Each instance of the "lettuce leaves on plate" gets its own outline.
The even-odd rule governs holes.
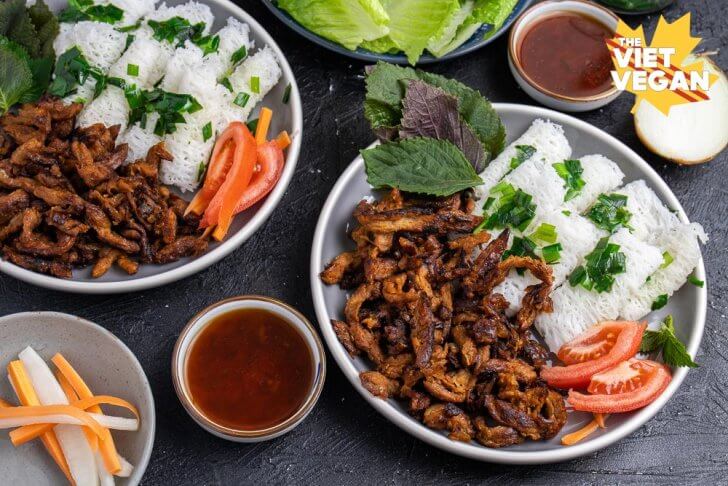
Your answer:
[[[436,57],[441,57],[460,46],[471,37],[485,24],[491,25],[486,38],[499,30],[519,0],[278,0],[277,6],[286,11],[305,28],[318,35],[338,43],[350,50],[360,47],[376,53],[389,54],[403,52],[413,66],[426,49]]]
[[[389,32],[388,24],[389,18],[384,8],[379,0],[277,0],[278,7],[288,12],[293,18],[307,29],[320,36],[336,42],[353,51],[364,41],[371,41],[386,36]]]

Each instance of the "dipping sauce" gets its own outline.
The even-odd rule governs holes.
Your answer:
[[[564,12],[548,16],[535,22],[525,34],[519,48],[519,58],[524,72],[537,85],[551,92],[570,97],[587,97],[604,93],[613,87],[610,72],[614,68],[604,39],[613,37],[613,31],[594,18],[572,12]]]
[[[193,403],[207,418],[220,425],[237,430],[260,430],[280,424],[293,415],[302,405],[310,392],[314,379],[313,359],[305,339],[293,325],[277,314],[261,309],[236,309],[218,316],[202,329],[192,344],[187,358],[186,377],[188,387]]]

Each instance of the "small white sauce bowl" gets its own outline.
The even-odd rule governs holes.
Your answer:
[[[508,50],[509,67],[516,80],[523,90],[532,98],[543,105],[560,111],[571,112],[581,112],[593,110],[604,106],[618,97],[622,93],[614,87],[600,94],[583,97],[571,97],[553,92],[535,83],[524,70],[519,56],[522,41],[534,23],[540,21],[545,17],[563,13],[572,12],[593,18],[611,29],[615,32],[619,20],[617,16],[605,8],[590,2],[578,0],[546,0],[531,7],[522,14],[514,23],[509,35]]]
[[[285,303],[273,298],[252,295],[235,297],[221,301],[206,308],[193,317],[182,331],[175,345],[172,360],[172,374],[174,386],[179,399],[188,413],[202,428],[219,437],[230,441],[248,443],[269,440],[289,432],[304,420],[314,407],[322,391],[326,372],[326,363],[325,352],[320,338],[307,318],[297,310]],[[216,423],[205,415],[193,402],[186,379],[187,357],[190,349],[200,332],[218,316],[239,309],[261,309],[277,315],[296,328],[306,343],[313,362],[313,371],[312,384],[307,396],[294,414],[280,424],[260,430],[237,430]]]

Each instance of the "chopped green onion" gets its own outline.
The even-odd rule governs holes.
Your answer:
[[[556,227],[554,225],[543,223],[531,234],[531,239],[540,241],[545,243],[552,244],[556,243],[557,237]]]
[[[668,299],[668,295],[666,294],[660,294],[655,300],[652,304],[651,306],[651,310],[653,311],[658,310],[664,307],[667,303]]]
[[[291,89],[291,85],[289,82],[286,87],[282,98],[282,102],[285,104],[288,104],[290,97]]]
[[[124,33],[130,32],[136,30],[140,27],[141,23],[137,22],[138,23],[122,27],[118,27],[115,29],[119,32]]]
[[[249,130],[253,133],[256,131],[258,123],[258,119],[257,118],[247,122],[247,124],[246,124]]]
[[[483,210],[486,211],[490,209],[495,201],[496,201],[495,198],[491,197],[488,197],[485,202],[483,206]]]
[[[228,77],[225,77],[218,82],[225,87],[228,91],[233,92],[233,88],[231,83]]]
[[[129,46],[133,43],[135,39],[135,35],[131,34],[128,34],[125,40],[125,45],[124,50],[128,49]]]
[[[206,166],[204,162],[200,162],[197,173],[197,182],[201,181],[206,169]]]
[[[579,160],[569,159],[563,162],[552,164],[552,166],[560,177],[566,182],[564,186],[567,190],[563,201],[569,201],[578,195],[585,184],[585,182],[582,178],[583,168]]]
[[[139,74],[139,66],[135,64],[128,64],[127,67],[127,74],[130,76],[138,76]]]
[[[212,137],[212,124],[213,123],[209,122],[202,128],[203,140],[205,142]]]
[[[244,60],[247,56],[247,50],[246,46],[241,46],[239,49],[234,52],[231,56],[231,61],[233,65],[234,66],[235,66],[240,62]]]
[[[562,213],[563,214],[566,216],[570,216],[571,215],[571,211],[567,210],[563,210]]]
[[[601,194],[598,198],[597,202],[589,209],[586,215],[596,226],[611,233],[622,227],[632,229],[628,223],[632,215],[626,207],[628,197],[621,194],[614,194]]]
[[[663,269],[668,267],[674,260],[673,256],[669,253],[670,252],[665,251],[662,256],[663,256],[663,262],[660,267],[660,269]]]
[[[257,76],[252,76],[250,79],[250,87],[252,92],[256,94],[260,94],[260,78]]]
[[[535,215],[536,205],[532,203],[532,196],[519,189],[515,189],[510,183],[502,182],[492,188],[490,193],[498,196],[498,200],[491,204],[493,212],[475,229],[478,232],[483,229],[501,229],[509,227],[524,231]]]
[[[563,249],[561,243],[554,243],[556,244],[549,245],[542,248],[542,255],[545,262],[549,264],[554,264],[559,262],[560,258],[560,253]]]
[[[245,107],[250,98],[250,95],[246,93],[240,91],[233,101],[233,103],[241,107]]]
[[[536,245],[532,240],[527,237],[519,238],[521,237],[514,237],[511,248],[505,251],[502,256],[502,260],[506,259],[510,256],[527,256],[535,259],[539,257],[535,254]],[[519,268],[515,271],[520,275],[524,275],[526,269],[522,268]]]
[[[516,155],[511,158],[510,165],[510,170],[512,171],[534,155],[536,151],[535,147],[528,145],[516,145]]]
[[[609,242],[609,237],[604,237],[597,244],[595,248],[590,254],[586,256],[586,264],[578,266],[572,273],[569,278],[569,283],[573,286],[580,285],[588,290],[594,290],[599,293],[611,291],[615,279],[614,275],[620,274],[626,272],[626,258],[625,254],[619,251],[620,246]]]
[[[688,276],[688,282],[698,287],[703,288],[705,283],[705,282],[699,279],[693,275]]]
[[[203,52],[203,57],[218,51],[220,42],[220,38],[218,34],[214,36],[199,36],[192,39],[192,42],[200,48]]]

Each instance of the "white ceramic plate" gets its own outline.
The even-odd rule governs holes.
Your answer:
[[[323,335],[334,358],[351,383],[372,406],[393,423],[414,436],[448,452],[483,461],[516,464],[537,464],[561,461],[585,455],[609,445],[631,433],[655,415],[675,392],[687,374],[686,367],[675,370],[671,384],[657,400],[643,409],[632,413],[610,416],[607,429],[599,431],[577,445],[566,447],[560,445],[560,437],[585,425],[592,418],[589,414],[571,413],[567,424],[558,436],[549,441],[528,442],[503,449],[490,449],[477,444],[451,441],[442,433],[429,429],[408,415],[402,404],[392,399],[386,401],[374,397],[360,385],[359,372],[369,369],[369,364],[361,358],[352,359],[338,340],[330,323],[331,318],[343,319],[343,311],[347,294],[336,286],[326,286],[320,280],[318,274],[331,259],[343,251],[353,249],[353,245],[346,232],[355,225],[352,211],[361,198],[376,195],[367,182],[362,158],[358,156],[346,169],[333,188],[320,214],[312,247],[310,277],[315,310]],[[646,162],[620,141],[589,124],[567,115],[546,109],[522,105],[494,104],[507,130],[509,143],[525,131],[536,118],[549,119],[563,126],[575,158],[592,153],[603,154],[616,162],[625,173],[625,182],[643,178],[668,206],[676,210],[683,221],[687,222],[687,217],[675,196],[666,184]],[[686,285],[673,295],[666,307],[649,315],[647,319],[651,321],[661,320],[668,313],[675,317],[677,335],[686,343],[689,353],[694,357],[702,338],[706,312],[707,289]],[[702,259],[695,272],[698,279],[706,280]]]
[[[255,42],[256,47],[270,45],[278,57],[282,70],[282,77],[276,87],[267,95],[259,106],[264,105],[272,109],[275,115],[270,128],[272,134],[286,129],[292,136],[292,144],[287,148],[285,166],[279,182],[265,199],[248,210],[236,216],[227,237],[222,243],[212,244],[206,253],[194,259],[187,258],[165,265],[140,265],[138,273],[131,276],[116,268],[112,268],[102,278],[91,279],[90,268],[75,270],[72,279],[66,280],[30,271],[0,259],[0,271],[29,283],[56,290],[90,294],[105,294],[135,291],[161,286],[186,277],[207,268],[229,254],[248,240],[268,218],[279,203],[294,173],[300,152],[303,124],[300,94],[291,68],[281,50],[267,31],[252,17],[229,0],[198,0],[202,3],[209,5],[215,17],[214,31],[224,26],[227,18],[231,16],[249,25],[251,37]],[[56,12],[66,7],[68,0],[46,0],[50,7]],[[282,102],[284,91],[289,83],[291,87],[290,98],[287,104]],[[184,4],[186,0],[166,0],[169,5]],[[251,119],[257,117],[257,110],[251,115]],[[192,192],[182,196],[191,199]]]
[[[6,377],[7,364],[17,358],[18,353],[30,345],[48,362],[56,352],[60,352],[80,374],[95,394],[117,396],[130,402],[138,409],[141,419],[140,429],[135,432],[116,431],[112,432],[118,452],[134,465],[135,469],[129,478],[115,478],[118,486],[134,486],[139,484],[149,461],[154,441],[156,419],[153,396],[146,375],[136,358],[123,342],[107,330],[98,325],[75,316],[53,312],[28,312],[10,315],[0,318],[0,368],[2,375],[0,382],[0,397],[11,403],[17,403],[12,389]],[[5,431],[0,431],[0,481],[4,484],[33,485],[37,486],[65,484],[66,480],[38,439],[16,448],[10,442]],[[109,411],[121,410],[113,406]],[[122,416],[130,416],[121,411]]]

